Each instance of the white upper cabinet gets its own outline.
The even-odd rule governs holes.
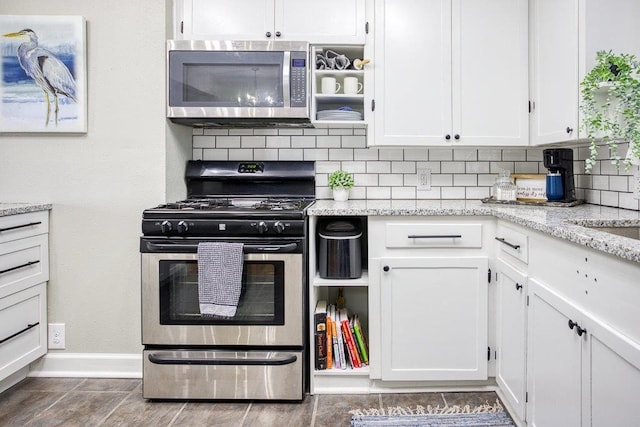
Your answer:
[[[531,0],[530,6],[531,42],[530,46],[532,63],[531,92],[532,109],[531,121],[531,141],[533,145],[576,140],[586,136],[580,126],[579,102],[580,98],[580,83],[583,77],[594,66],[597,50],[612,50],[616,53],[640,54],[640,26],[636,25],[640,18],[640,2],[634,0]]]
[[[338,43],[365,44],[365,0],[327,0],[320,2],[309,0],[177,0],[175,9],[176,21],[181,21],[182,25],[177,25],[175,38],[188,39],[247,40],[286,40],[307,41],[311,43]]]
[[[375,137],[372,144],[386,146],[526,145],[528,141],[528,111],[527,0],[489,0],[481,2],[469,0],[375,0]]]

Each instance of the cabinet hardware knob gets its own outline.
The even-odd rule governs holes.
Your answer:
[[[581,326],[577,326],[576,333],[577,331],[578,336],[581,336],[588,331],[584,328],[579,327]]]
[[[570,134],[571,133],[573,132],[573,128],[569,127],[566,128],[566,133]]]
[[[281,37],[281,35],[282,35],[280,31],[276,31],[275,36],[277,37]]]
[[[460,139],[460,135],[459,134],[455,134],[454,137],[454,139],[458,140]]]
[[[518,283],[517,282],[515,286],[516,290],[520,290],[524,287],[520,284]]]
[[[578,322],[574,322],[570,319],[568,322],[568,324],[569,328],[573,330],[574,327],[579,325],[576,323]]]
[[[450,140],[451,139],[451,135],[447,134],[446,133],[445,138],[446,140]]]
[[[383,271],[388,272],[390,269],[390,267],[388,266],[384,266],[383,269]]]
[[[272,34],[271,32],[266,32],[266,34],[265,34],[267,38],[269,38],[273,35]]]

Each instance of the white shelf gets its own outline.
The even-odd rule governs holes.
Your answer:
[[[358,368],[334,369],[335,368],[324,370],[314,370],[314,375],[319,376],[369,376],[369,366]]]
[[[327,76],[336,75],[355,76],[359,76],[364,75],[364,70],[347,69],[345,70],[317,70],[317,68],[314,72],[316,76]]]
[[[338,102],[351,101],[355,102],[358,101],[362,102],[364,98],[364,94],[316,94],[315,97],[319,102]]]
[[[369,281],[368,272],[364,269],[361,277],[357,279],[328,279],[320,278],[319,273],[316,273],[313,281],[313,285],[317,287],[327,286],[332,287],[367,287]]]

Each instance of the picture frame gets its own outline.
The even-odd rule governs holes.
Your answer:
[[[0,68],[0,133],[87,133],[86,20],[80,16],[0,15],[0,50],[2,57]]]
[[[516,200],[520,201],[535,202],[547,202],[546,191],[546,175],[542,174],[512,174],[516,188]]]

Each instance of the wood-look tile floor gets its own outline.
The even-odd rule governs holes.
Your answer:
[[[392,406],[463,405],[468,404],[472,406],[488,403],[494,404],[498,396],[494,392],[462,393],[378,394],[364,395],[321,395],[309,396],[301,403],[168,401],[148,401],[142,398],[142,381],[138,379],[31,378],[27,379],[0,394],[0,426],[224,426],[273,426],[300,427],[350,426],[349,410],[359,408],[385,408]]]

